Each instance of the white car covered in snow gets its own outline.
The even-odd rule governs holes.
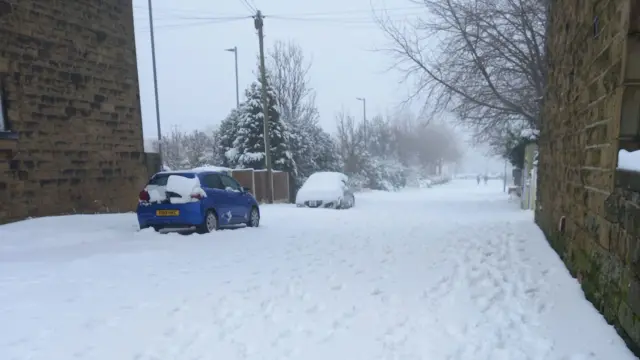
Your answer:
[[[347,209],[355,206],[355,197],[352,190],[348,187],[348,177],[344,174],[337,172],[317,172],[310,176],[296,194],[296,205],[300,207]]]

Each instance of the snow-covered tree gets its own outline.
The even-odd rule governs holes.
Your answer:
[[[230,113],[220,124],[219,128],[215,131],[214,136],[215,139],[214,164],[225,167],[233,168],[237,166],[237,154],[234,150],[234,146],[233,144],[237,136],[238,130],[238,122],[241,114],[238,109],[233,109]]]
[[[230,161],[237,159],[236,167],[241,168],[265,169],[264,120],[261,96],[262,86],[261,82],[254,82],[246,92],[246,100],[241,106],[238,119],[236,137],[233,143],[233,147],[226,153]],[[273,90],[267,84],[268,102],[269,126],[271,156],[273,169],[290,172],[295,174],[296,168],[289,146],[290,135],[287,126],[280,118]]]
[[[324,131],[318,123],[319,113],[315,103],[315,90],[310,87],[308,75],[311,67],[311,62],[306,60],[302,48],[294,42],[286,42],[277,41],[268,54],[268,64],[272,86],[280,115],[284,123],[289,127],[291,134],[289,143],[291,152],[297,167],[296,185],[301,186],[308,176],[315,172],[335,170],[339,167],[335,145],[329,134]]]
[[[338,150],[335,142],[331,136],[319,126],[315,126],[310,137],[315,145],[313,148],[312,154],[313,163],[315,167],[311,173],[315,171],[340,171],[342,167],[338,153]]]

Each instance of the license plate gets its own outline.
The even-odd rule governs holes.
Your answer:
[[[309,203],[311,207],[314,207],[318,205],[318,202],[316,201],[310,201],[310,203]]]
[[[179,216],[179,210],[157,210],[156,212],[156,216]]]

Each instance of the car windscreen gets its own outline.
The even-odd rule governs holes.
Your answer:
[[[191,179],[195,177],[195,174],[191,173],[159,173],[161,174],[157,174],[149,181],[149,185],[164,186],[166,187],[169,176],[175,175],[180,176]]]

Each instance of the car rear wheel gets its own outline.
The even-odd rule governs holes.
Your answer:
[[[203,234],[212,232],[218,230],[218,222],[217,217],[214,212],[210,210],[211,211],[208,211],[206,216],[202,224],[197,228],[197,232]]]
[[[259,227],[260,221],[260,214],[257,208],[253,207],[250,213],[249,221],[247,222],[247,226],[252,227]]]
[[[342,209],[347,209],[352,208],[355,204],[355,198],[352,196],[346,196],[348,197],[344,198],[340,201],[340,205],[339,208]]]

